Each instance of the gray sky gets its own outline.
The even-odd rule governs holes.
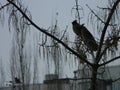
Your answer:
[[[68,24],[68,30],[72,31],[71,27],[71,23],[74,19],[75,14],[74,9],[72,14],[71,11],[72,8],[75,4],[75,0],[50,0],[52,1],[46,0],[36,0],[32,1],[26,0],[24,2],[24,4],[27,6],[31,13],[33,21],[38,25],[41,27],[48,29],[53,22],[56,16],[56,12],[58,12],[58,18],[57,16],[58,21],[58,25],[60,28],[61,29],[65,29],[65,28]],[[0,43],[1,41],[0,48],[0,57],[4,58],[5,56],[5,59],[7,54],[8,56],[10,46],[11,44],[10,38],[11,38],[8,28],[6,26],[7,24],[3,25],[5,26],[1,25],[0,24],[1,29],[0,30]],[[86,4],[88,4],[91,8],[95,8],[97,5],[98,3],[100,6],[105,4],[104,1],[105,0],[79,0],[79,5],[83,7],[85,11],[84,12],[84,13],[88,12],[88,7],[87,9]],[[86,20],[88,19],[84,18],[83,19],[83,23],[87,24],[86,23]],[[85,17],[89,16],[86,14],[84,14]],[[0,0],[2,2],[5,0]]]
[[[42,27],[44,27],[48,28],[51,24],[52,21],[55,17],[56,12],[58,12],[59,13],[58,18],[58,24],[62,27],[59,27],[64,29],[66,25],[67,25],[71,26],[71,22],[76,18],[74,18],[75,14],[74,10],[72,14],[71,11],[75,4],[75,0],[50,0],[52,1],[44,0],[36,0],[28,2],[27,1],[27,0],[25,2],[27,6],[28,4],[28,9],[29,9],[32,15],[33,19],[36,23]],[[105,5],[104,0],[77,0],[79,1],[79,5],[84,8],[85,11],[84,12],[85,14],[83,15],[87,17],[88,15],[85,13],[89,13],[88,8],[86,6],[87,3],[91,8],[95,8],[98,4],[101,6]],[[83,18],[84,23],[83,21],[84,24],[86,20],[86,19],[87,18]]]

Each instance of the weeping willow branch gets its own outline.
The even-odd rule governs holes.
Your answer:
[[[45,39],[43,43],[42,41],[42,44],[39,43],[40,46],[50,47],[54,47],[54,46],[58,45],[59,42],[54,42],[54,44],[52,45],[46,45],[47,41],[47,36],[45,34]],[[66,33],[67,28],[66,28],[63,33],[59,40],[63,41],[61,40],[63,40]]]
[[[28,20],[31,24],[32,25],[38,30],[43,33],[57,41],[61,44],[67,49],[75,55],[85,62],[91,66],[93,66],[93,64],[88,61],[76,52],[73,50],[63,42],[56,37],[47,32],[45,31],[47,30],[42,29],[33,22],[21,9],[14,3],[10,0],[7,0],[8,2],[12,4],[15,8],[17,8],[18,11]]]

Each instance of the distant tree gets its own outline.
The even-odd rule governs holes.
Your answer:
[[[45,34],[45,37],[42,38],[42,44],[39,45],[42,46],[43,50],[41,51],[45,52],[42,54],[47,57],[53,56],[55,59],[59,59],[60,61],[61,56],[69,55],[68,54],[68,52],[74,56],[78,57],[80,61],[84,64],[87,64],[91,69],[92,67],[92,75],[91,79],[92,83],[91,86],[91,90],[96,90],[96,84],[97,76],[97,72],[100,67],[110,63],[120,58],[120,55],[116,52],[119,51],[118,47],[119,43],[120,35],[119,37],[120,27],[120,13],[119,6],[120,0],[109,0],[108,3],[108,7],[99,7],[100,13],[96,14],[89,6],[87,6],[90,10],[92,19],[90,19],[92,23],[94,22],[98,22],[94,24],[98,28],[96,28],[99,32],[99,36],[101,37],[97,40],[98,44],[98,48],[96,52],[92,51],[91,53],[89,49],[90,48],[87,48],[83,40],[80,38],[75,42],[74,43],[76,47],[76,48],[72,49],[71,44],[68,39],[67,33],[64,32],[61,36],[59,32],[55,32],[53,28],[50,33],[48,30],[40,28],[38,25],[33,22],[29,13],[26,8],[25,9],[21,1],[22,0],[5,0],[8,2],[6,2],[7,4],[2,6],[1,8],[7,7],[9,14],[9,27],[12,24],[15,30],[19,30],[18,29],[19,26],[20,30],[23,30],[23,28],[21,28],[21,24],[25,27],[30,26],[30,25],[36,28],[40,32]],[[77,0],[76,1],[76,6],[75,8],[77,12],[77,18],[76,18],[80,24],[80,17],[78,5]],[[51,44],[48,44],[48,38],[51,42]],[[92,57],[92,63],[89,59],[89,57]],[[22,19],[17,19],[18,16],[22,17],[20,18]],[[22,24],[17,22],[21,22],[22,20]],[[64,53],[61,53],[62,50],[62,52],[64,51]],[[22,48],[23,48],[22,44],[21,47]],[[101,12],[102,14],[102,15],[100,14]],[[54,26],[55,28],[57,27],[55,26]],[[49,55],[48,52],[50,53]],[[63,54],[65,55],[60,55]],[[110,58],[105,58],[108,57]],[[64,47],[64,50],[63,49]]]

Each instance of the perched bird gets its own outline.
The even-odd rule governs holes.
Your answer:
[[[21,82],[19,78],[15,77],[15,82],[16,84],[20,84]]]
[[[93,51],[96,51],[98,47],[98,45],[95,40],[93,36],[92,35],[84,25],[85,24],[79,25],[81,24],[77,23],[77,20],[74,20],[72,23],[74,33],[79,36],[87,47],[89,49]]]

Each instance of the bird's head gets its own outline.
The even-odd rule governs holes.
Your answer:
[[[74,24],[78,23],[77,22],[77,20],[75,20],[71,23]]]
[[[75,20],[71,23],[74,25],[74,24],[78,24],[77,22],[77,20]],[[83,27],[85,25],[83,24],[79,24],[81,27]]]

